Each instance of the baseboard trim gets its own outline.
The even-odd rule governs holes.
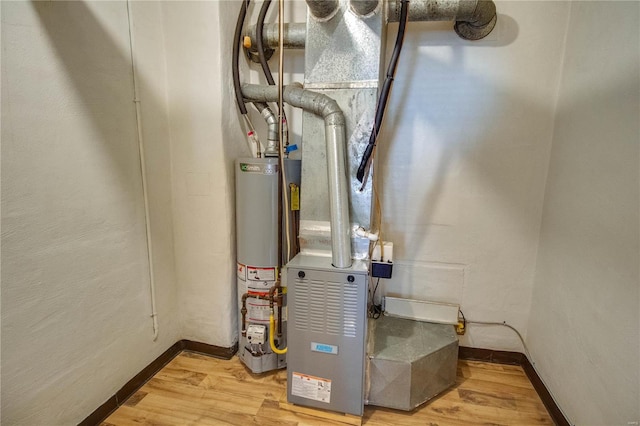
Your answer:
[[[237,342],[234,346],[226,348],[188,340],[180,340],[174,344],[127,383],[118,391],[82,421],[78,426],[89,426],[98,425],[121,405],[159,371],[181,352],[186,351],[195,352],[223,359],[230,359],[237,351],[238,347]],[[565,417],[527,357],[521,353],[460,346],[459,351],[459,358],[500,364],[521,365],[556,425],[561,426],[571,426]]]
[[[480,361],[500,364],[517,365],[521,366],[547,409],[554,423],[559,426],[571,426],[539,376],[530,361],[524,354],[517,352],[502,351],[479,348],[465,347],[461,346],[459,349],[459,359]]]
[[[238,345],[237,342],[234,346],[226,348],[193,341],[189,340],[182,340],[184,343],[184,350],[192,352],[202,353],[203,354],[223,359],[231,359],[238,349]]]
[[[80,426],[91,426],[98,425],[103,421],[158,372],[182,351],[196,352],[223,359],[230,359],[237,351],[238,345],[226,348],[188,340],[180,340],[174,344],[129,381],[117,392],[104,403],[77,425]]]

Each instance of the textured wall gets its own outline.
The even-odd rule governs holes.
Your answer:
[[[163,4],[168,85],[174,206],[173,219],[175,234],[175,259],[179,288],[182,334],[184,338],[225,347],[231,347],[237,339],[237,312],[235,298],[235,265],[232,161],[239,147],[245,148],[242,132],[235,132],[230,139],[223,137],[223,128],[234,124],[222,121],[223,113],[236,107],[228,91],[231,78],[229,68],[222,74],[223,66],[228,66],[230,55],[222,56],[222,49],[229,52],[235,20],[235,10],[223,19],[219,16],[219,2],[167,2]]]
[[[528,339],[534,360],[541,375],[572,423],[582,425],[626,425],[640,422],[640,278],[639,179],[640,53],[638,19],[640,8],[637,2],[574,2],[572,7],[547,186]]]
[[[380,141],[378,178],[383,208],[383,238],[394,242],[395,276],[385,286],[388,294],[414,298],[460,303],[467,318],[494,321],[508,321],[525,333],[529,313],[541,210],[565,30],[568,14],[568,2],[497,2],[498,24],[489,38],[476,42],[463,41],[453,32],[451,23],[410,23]],[[461,344],[477,347],[522,350],[517,338],[510,330],[498,327],[470,326]],[[395,28],[389,31],[389,50],[395,39]]]
[[[162,95],[154,105],[144,104],[148,148],[154,153],[148,159],[152,179],[150,200],[157,226],[155,236],[160,337],[153,343],[143,202],[135,122],[126,2],[2,2],[2,424],[74,424],[81,420],[178,339],[170,227],[162,221],[170,212],[170,191],[165,170],[168,166],[168,142],[161,137],[164,117]],[[153,59],[161,50],[157,29],[140,22],[149,37],[139,37],[149,56],[141,57],[141,68],[154,67]],[[149,101],[159,77],[162,82],[162,69],[145,82],[142,94]],[[160,11],[150,5],[139,12],[151,16]]]

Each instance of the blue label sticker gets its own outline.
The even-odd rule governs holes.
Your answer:
[[[337,355],[338,353],[338,346],[331,345],[313,342],[311,342],[311,350],[315,352],[319,352],[324,353]]]

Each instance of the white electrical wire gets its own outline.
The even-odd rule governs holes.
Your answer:
[[[520,340],[528,360],[540,380],[543,384],[546,389],[553,400],[555,401],[556,405],[566,419],[568,419],[568,417],[564,411],[559,407],[558,400],[544,381],[541,376],[531,355],[523,337],[519,331],[513,326],[507,323],[506,321],[500,322],[483,321],[469,320],[465,319],[464,321],[468,324],[484,325],[489,326],[503,326],[508,328],[515,332]]]
[[[506,327],[510,329],[516,333],[520,340],[526,355],[529,360],[532,360],[530,353],[524,339],[519,331],[513,326],[505,322],[506,321],[500,322],[479,321],[473,320],[465,320],[467,324],[485,325],[492,326],[502,326]],[[533,364],[533,361],[530,362]]]
[[[155,280],[153,268],[153,256],[151,234],[150,218],[148,194],[146,165],[144,151],[144,145],[140,101],[138,89],[137,73],[135,55],[135,49],[133,25],[133,19],[129,0],[126,1],[129,32],[129,38],[134,98],[138,144],[143,197],[144,201],[144,210],[146,230],[146,237],[149,271],[149,281],[151,305],[151,316],[153,323],[153,341],[157,340],[159,333],[159,328],[157,315],[155,291]]]

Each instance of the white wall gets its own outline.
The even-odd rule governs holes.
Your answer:
[[[394,276],[386,286],[387,293],[404,297],[459,303],[467,318],[492,321],[507,321],[525,333],[529,314],[539,225],[565,31],[569,8],[566,2],[509,2],[497,1],[498,25],[486,40],[474,42],[463,41],[452,30],[452,23],[410,23],[387,112],[380,146],[379,173],[383,207],[383,238],[394,242]],[[521,351],[520,343],[512,331],[499,327],[470,326],[460,343],[468,346]],[[396,27],[389,32],[389,50],[395,40]]]
[[[572,7],[546,193],[528,341],[537,369],[572,423],[580,425],[628,425],[640,421],[640,278],[639,179],[640,53],[638,20],[640,8],[637,2],[573,2]]]
[[[168,140],[162,134],[166,125],[165,100],[161,94],[152,94],[164,80],[163,68],[154,62],[162,48],[156,27],[142,20],[139,29],[149,32],[138,40],[147,52],[140,57],[141,71],[153,68],[156,75],[141,79],[150,180],[150,199],[154,233],[160,336],[153,342],[143,201],[135,122],[126,2],[2,2],[2,424],[77,424],[178,339],[170,221],[170,188],[168,184]],[[137,7],[139,16],[158,14],[157,4]]]
[[[237,123],[237,118],[228,114],[236,108],[228,90],[231,80],[230,67],[222,73],[223,67],[228,67],[230,56],[221,55],[222,48],[229,52],[237,9],[222,19],[219,13],[220,2],[166,2],[163,4],[168,83],[174,207],[175,255],[183,338],[224,347],[231,347],[237,340],[237,312],[235,298],[234,206],[232,161],[245,145],[241,131],[223,133],[223,129],[233,126],[234,121],[222,122],[223,113]]]

